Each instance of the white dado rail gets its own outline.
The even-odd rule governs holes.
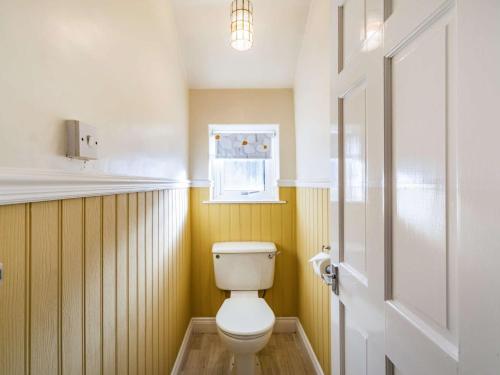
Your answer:
[[[290,179],[282,179],[278,181],[278,186],[283,187],[298,187],[321,188],[329,188],[331,184],[328,179],[311,179],[306,180],[300,179],[296,180]],[[191,187],[210,187],[210,181],[207,179],[195,179],[191,181]]]
[[[0,168],[0,205],[53,200],[81,197],[103,195],[176,188],[186,188],[190,186],[190,182],[177,180],[148,178],[143,177],[123,176],[70,172],[51,170]]]
[[[0,168],[0,205],[53,200],[92,196],[105,195],[166,189],[197,187],[210,187],[210,180],[182,180],[149,178],[145,177],[94,174],[83,172],[71,172],[55,170],[50,170],[11,168]],[[329,188],[330,184],[326,179],[316,180],[279,180],[278,185],[282,187],[296,187]]]

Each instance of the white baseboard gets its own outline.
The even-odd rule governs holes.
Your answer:
[[[217,329],[215,319],[214,317],[196,317],[191,319],[180,348],[171,374],[175,375],[179,374],[184,362],[190,337],[194,333],[216,333]],[[317,357],[299,320],[297,317],[277,317],[273,332],[276,333],[297,333],[303,344],[316,372],[316,375],[324,375],[323,371]]]
[[[316,375],[324,375],[324,374],[323,370],[308,338],[298,318],[297,318],[296,322],[297,326],[297,333],[305,347],[316,373]]]
[[[171,372],[172,375],[175,375],[180,374],[187,352],[188,345],[193,331],[193,321],[191,320],[187,328],[180,348],[177,357]]]

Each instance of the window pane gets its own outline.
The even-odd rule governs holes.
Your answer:
[[[223,169],[223,190],[230,190],[252,192],[265,191],[265,160],[251,160],[225,159]]]

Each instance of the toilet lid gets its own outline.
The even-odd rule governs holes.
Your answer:
[[[256,335],[267,332],[272,329],[275,322],[275,317],[273,312],[263,298],[244,298],[229,298],[224,301],[216,316],[216,325],[222,330],[230,334],[243,336],[246,335]]]

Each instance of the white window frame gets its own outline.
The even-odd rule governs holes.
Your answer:
[[[210,190],[210,202],[217,202],[253,203],[264,202],[280,202],[279,195],[278,181],[280,177],[279,144],[279,125],[275,124],[271,125],[265,124],[249,124],[219,125],[211,124],[209,127],[209,168]],[[224,190],[222,178],[224,159],[216,159],[216,143],[213,135],[216,133],[225,133],[256,133],[260,132],[271,133],[275,133],[272,139],[271,152],[272,154],[270,159],[262,159],[265,163],[265,190],[261,192],[255,193],[236,191]]]

